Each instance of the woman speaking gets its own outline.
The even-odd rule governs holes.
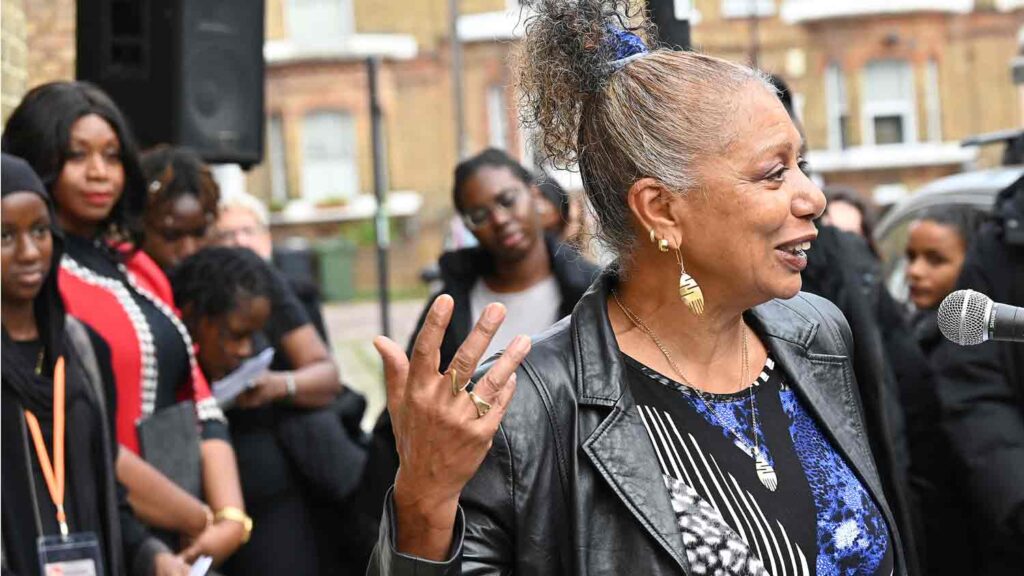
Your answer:
[[[389,402],[401,464],[387,506],[370,573],[405,574],[810,574],[885,575],[906,573],[899,537],[867,442],[850,359],[852,340],[845,319],[831,303],[800,292],[802,271],[826,199],[802,171],[801,138],[767,79],[755,70],[704,55],[646,48],[647,24],[629,13],[629,2],[533,1],[518,61],[518,83],[527,117],[543,131],[545,150],[556,163],[578,163],[601,238],[619,258],[590,289],[571,314],[533,342],[521,336],[469,386],[470,378],[505,312],[498,304],[489,307],[444,374],[438,373],[438,346],[453,309],[450,297],[436,300],[408,360],[395,343],[381,337],[375,343],[385,362]]]

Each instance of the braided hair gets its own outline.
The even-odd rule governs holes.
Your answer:
[[[198,200],[209,220],[215,218],[220,197],[220,190],[209,168],[197,153],[187,147],[174,147],[167,145],[160,145],[144,152],[141,156],[140,163],[147,182],[147,195],[146,210],[148,215],[155,210],[160,210],[170,202],[184,195],[192,195]]]
[[[175,303],[192,319],[219,317],[233,311],[241,300],[259,297],[271,298],[270,271],[267,264],[255,253],[246,248],[208,247],[190,256],[172,271],[170,275]]]

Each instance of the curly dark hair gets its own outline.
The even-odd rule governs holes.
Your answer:
[[[141,166],[147,182],[147,212],[159,208],[183,195],[192,195],[197,199],[207,215],[215,217],[220,197],[220,191],[210,169],[196,152],[186,147],[177,147],[166,145],[161,145],[143,152],[141,159]]]
[[[101,89],[87,82],[67,82],[62,81],[44,84],[30,90],[8,119],[0,144],[3,151],[24,158],[39,175],[56,203],[57,199],[54,189],[70,153],[70,134],[72,125],[83,116],[95,114],[104,119],[115,132],[120,143],[120,160],[124,170],[125,180],[123,193],[106,219],[100,223],[99,233],[111,240],[126,241],[136,248],[141,246],[143,231],[141,217],[145,207],[145,181],[139,164],[137,147],[128,123],[119,108]]]
[[[194,321],[200,318],[214,318],[232,312],[241,300],[256,297],[271,297],[270,271],[267,263],[248,248],[208,247],[190,256],[180,263],[169,275],[176,305],[185,312],[188,320]]]
[[[647,176],[661,181],[670,192],[682,194],[701,189],[698,160],[721,152],[733,138],[736,96],[753,83],[775,95],[776,90],[761,71],[690,51],[679,52],[653,46],[653,25],[643,16],[642,4],[623,0],[523,0],[532,11],[524,26],[524,37],[515,56],[516,80],[520,96],[521,121],[528,127],[540,129],[544,158],[559,169],[577,164],[597,227],[595,235],[620,256],[620,263],[630,255],[636,235],[625,196],[632,183]],[[639,37],[650,48],[623,60],[621,54],[624,43],[634,48]]]

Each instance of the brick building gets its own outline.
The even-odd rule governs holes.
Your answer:
[[[968,135],[1024,125],[1024,94],[1012,83],[1010,69],[1024,22],[1023,0],[679,0],[676,7],[692,5],[693,43],[705,52],[758,65],[788,81],[804,124],[811,163],[827,184],[850,185],[866,196],[895,197],[931,179],[974,165],[995,163],[997,150],[962,149],[957,142]],[[393,194],[396,214],[415,214],[415,218],[399,218],[398,241],[405,243],[392,268],[399,284],[414,285],[419,267],[437,258],[451,213],[450,174],[457,159],[447,0],[266,0],[266,154],[263,164],[248,174],[248,188],[278,208],[291,205],[278,219],[278,234],[336,235],[339,222],[365,222],[373,206],[365,202],[373,184],[366,55],[381,54],[380,90],[385,126],[388,190],[412,192]],[[463,55],[463,113],[468,153],[493,144],[530,163],[533,157],[516,121],[507,57],[519,31],[519,0],[460,0],[457,27]],[[3,1],[3,102],[5,115],[24,89],[46,80],[72,77],[74,66],[74,2],[70,0]],[[356,265],[369,272],[372,261],[367,252]]]

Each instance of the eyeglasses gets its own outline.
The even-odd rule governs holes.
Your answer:
[[[157,229],[156,231],[163,240],[168,243],[176,243],[184,238],[189,237],[199,240],[207,238],[209,229],[208,226],[204,226],[190,230],[168,229]]]
[[[265,227],[257,225],[243,226],[235,228],[218,228],[216,232],[216,240],[223,245],[238,245],[242,243],[246,240],[251,239],[266,233]]]
[[[508,215],[524,195],[525,189],[520,187],[503,190],[497,197],[493,204],[489,206],[478,207],[467,210],[462,213],[462,220],[470,230],[482,228],[490,219],[495,210],[500,208]]]

